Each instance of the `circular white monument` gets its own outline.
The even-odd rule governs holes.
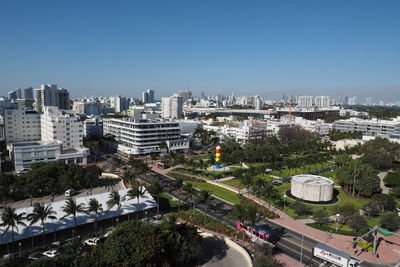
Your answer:
[[[305,174],[297,175],[292,177],[291,184],[291,195],[299,199],[307,201],[318,202],[327,202],[333,200],[333,181],[325,177],[315,175]]]

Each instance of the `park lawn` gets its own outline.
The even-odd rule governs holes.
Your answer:
[[[290,170],[286,168],[281,170],[274,170],[270,173],[273,175],[281,177],[286,177],[304,173],[307,172],[321,168],[330,166],[333,163],[329,162],[324,162],[326,163],[316,164],[304,165],[304,166],[297,168],[290,169]]]
[[[209,157],[213,155],[200,155],[202,156],[188,157],[188,159],[198,160],[202,159],[200,160],[209,159],[211,158]]]
[[[246,165],[248,165],[250,167],[257,167],[266,166],[266,164],[262,163],[246,163]]]
[[[331,178],[332,179],[334,175],[334,172],[330,171],[328,171],[318,174],[319,175],[327,178]]]
[[[210,191],[211,193],[212,194],[218,197],[235,204],[239,204],[240,202],[237,193],[234,192],[229,190],[212,184],[203,182],[185,181],[185,183],[190,183],[196,188],[202,190]]]
[[[222,181],[221,183],[232,186],[232,187],[239,188],[237,189],[242,188],[243,188],[243,187],[240,182],[239,179],[233,178],[235,179],[225,180],[227,181]]]

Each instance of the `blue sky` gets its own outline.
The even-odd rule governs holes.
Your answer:
[[[307,94],[356,95],[387,99],[400,99],[400,1],[381,0],[343,1],[297,1],[282,0],[270,1],[197,1],[193,0],[177,1],[170,0],[156,1],[4,1],[0,1],[0,96],[15,87],[38,87],[43,83],[55,83],[70,90],[72,96],[121,94],[138,97],[144,88],[156,89],[156,98],[188,87],[198,96],[200,92],[230,94],[258,94],[268,98],[280,96],[284,93]]]

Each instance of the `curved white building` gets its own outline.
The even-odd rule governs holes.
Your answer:
[[[292,177],[291,184],[291,194],[295,197],[303,200],[315,202],[325,202],[333,200],[333,181],[327,178],[321,176],[306,174],[302,174],[300,175],[296,175]]]

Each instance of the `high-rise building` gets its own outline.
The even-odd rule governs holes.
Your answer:
[[[61,109],[70,109],[69,98],[69,93],[66,89],[62,88],[61,89],[57,89],[57,85],[53,84],[44,84],[46,85],[41,85],[41,88],[37,89],[35,89],[35,108],[38,112],[42,112],[44,108],[44,107],[49,106],[57,107]]]
[[[315,99],[315,106],[320,107],[329,107],[330,105],[331,100],[330,96],[316,96]]]
[[[62,88],[61,87],[58,91],[58,108],[61,109],[67,110],[71,109],[70,104],[70,100],[69,93],[66,89]]]
[[[3,118],[4,122],[4,132],[5,140],[7,144],[20,142],[33,141],[40,140],[41,135],[40,128],[40,116],[37,112],[25,110],[25,106],[24,101],[18,100],[18,105],[16,109],[5,109]]]
[[[161,102],[162,117],[165,118],[180,118],[182,117],[183,109],[183,101],[182,97],[177,94],[172,95],[174,96],[166,97],[162,97]]]
[[[142,92],[142,102],[145,103],[153,103],[154,101],[154,90],[148,89]]]
[[[263,106],[263,104],[264,104],[262,99],[258,96],[256,96],[254,100],[254,105],[256,110],[261,110]]]
[[[33,99],[33,91],[32,87],[27,87],[29,88],[25,88],[24,91],[24,98],[27,99]]]
[[[116,113],[119,113],[129,109],[129,105],[130,99],[119,95],[118,96],[112,97],[111,100],[111,107],[113,107],[114,108]]]
[[[182,90],[184,91],[180,91],[176,94],[181,97],[182,97],[183,104],[184,103],[185,103],[190,99],[191,99],[192,94],[191,93],[189,90]]]
[[[373,103],[372,97],[367,97],[366,100],[365,104],[371,106]]]
[[[44,108],[43,113],[41,116],[41,141],[62,141],[62,149],[67,149],[78,148],[83,146],[83,124],[78,116],[71,116],[67,114],[55,107],[48,106]]]
[[[314,97],[312,96],[298,96],[297,103],[299,107],[312,107],[314,104]]]
[[[16,100],[17,98],[17,92],[15,90],[11,90],[13,91],[8,92],[8,99],[12,100]]]
[[[354,105],[358,104],[358,100],[357,100],[356,96],[352,96],[354,97],[348,98],[348,103],[346,104],[350,105]]]
[[[21,99],[22,97],[22,93],[21,95],[22,91],[21,93],[21,88],[16,88],[15,90],[17,98],[17,99]]]

